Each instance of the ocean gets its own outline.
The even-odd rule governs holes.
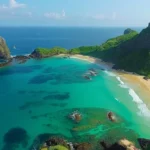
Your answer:
[[[12,56],[13,55],[28,54],[32,52],[35,48],[40,47],[51,47],[58,46],[63,47],[68,49],[77,47],[82,46],[99,45],[109,39],[123,34],[123,33],[126,28],[107,28],[81,27],[0,27],[0,36],[4,37],[7,41],[7,43],[11,51]],[[141,28],[133,28],[136,30],[141,32]]]
[[[38,137],[49,135],[55,135],[64,136],[67,140],[82,142],[89,141],[92,137],[93,141],[102,139],[114,141],[122,137],[126,137],[129,139],[134,140],[138,137],[150,138],[150,136],[148,132],[150,127],[150,112],[147,107],[137,93],[130,87],[118,76],[110,70],[99,64],[92,63],[74,58],[69,58],[65,59],[60,57],[54,57],[37,60],[31,59],[23,64],[19,64],[15,63],[9,66],[0,69],[0,116],[1,120],[0,137],[0,146],[5,150],[11,147],[17,150],[30,149],[37,146],[40,141]],[[69,49],[74,47],[86,45],[99,45],[106,40],[119,35],[123,33],[124,28],[47,28],[49,27],[41,28],[29,28],[22,27],[18,28],[13,27],[11,28],[0,28],[0,33],[6,40],[11,51],[11,55],[29,54],[37,47],[46,47],[61,46]],[[68,117],[68,115],[75,111],[78,111],[82,117],[81,121],[77,123]],[[93,68],[98,72],[97,76],[91,76],[91,80],[88,80],[83,76],[88,73],[91,68]],[[116,116],[118,122],[114,123],[108,121],[107,114],[111,110]],[[136,29],[139,31],[142,29]],[[16,48],[14,50],[14,44]]]

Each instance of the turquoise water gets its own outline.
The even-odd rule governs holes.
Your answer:
[[[65,116],[78,108],[83,116],[83,121],[88,115],[100,113],[100,116],[96,115],[95,117],[101,119],[101,113],[93,108],[104,108],[105,110],[103,116],[107,121],[107,112],[110,110],[114,112],[124,120],[119,123],[119,127],[125,122],[125,128],[133,130],[141,137],[150,138],[148,131],[150,126],[149,113],[148,111],[142,111],[144,104],[135,102],[139,97],[135,96],[135,93],[122,82],[115,74],[108,70],[101,70],[103,66],[72,58],[68,59],[58,58],[46,58],[48,59],[36,60],[32,59],[23,64],[15,64],[0,69],[0,116],[1,120],[0,137],[0,147],[4,146],[3,137],[8,130],[15,127],[23,127],[28,133],[29,137],[29,146],[37,135],[44,133],[54,133],[63,135],[69,138],[74,138],[71,130],[76,124],[65,118]],[[97,76],[92,77],[92,80],[87,80],[82,76],[91,68],[95,68],[99,72]],[[93,131],[91,127],[88,134],[102,135],[105,132],[102,130],[103,126],[99,126]],[[82,111],[86,108],[90,108],[93,110]],[[79,133],[82,135],[87,134],[86,130],[85,132]],[[108,123],[110,127],[114,125]]]

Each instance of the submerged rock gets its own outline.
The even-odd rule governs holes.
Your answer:
[[[139,138],[138,141],[140,145],[143,150],[150,150],[150,140],[149,139]]]
[[[5,144],[3,148],[3,150],[10,148],[10,149],[14,149],[20,145],[20,143],[22,147],[25,148],[27,147],[28,143],[28,135],[25,129],[18,127],[17,128],[13,128],[8,131],[4,136],[3,140]]]
[[[90,150],[92,146],[92,145],[88,143],[79,143],[81,144],[76,144],[74,145],[75,149],[76,150]]]
[[[82,115],[77,111],[75,111],[68,116],[68,117],[76,122],[80,122],[82,119]]]
[[[24,63],[29,59],[31,58],[29,56],[19,55],[17,56],[15,56],[14,59],[20,64]]]
[[[126,140],[128,139],[123,139],[119,140],[118,142],[116,142],[110,146],[108,146],[106,142],[102,141],[101,143],[100,141],[101,146],[105,149],[103,150],[140,150],[136,148],[134,144],[135,143],[131,143],[133,142]]]

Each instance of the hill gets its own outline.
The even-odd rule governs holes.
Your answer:
[[[105,61],[113,62],[115,64],[115,68],[118,69],[123,69],[127,71],[135,72],[142,75],[150,77],[150,23],[149,26],[141,31],[139,34],[135,31],[130,29],[128,29],[124,31],[124,35],[118,36],[118,37],[107,40],[106,42],[99,46],[84,47],[80,47],[75,49],[73,49],[69,52],[73,54],[75,53],[78,53],[92,56],[100,58],[104,60]]]
[[[54,47],[52,48],[37,48],[32,52],[30,56],[33,58],[42,58],[49,57],[60,54],[64,54],[68,52],[67,51],[65,48],[58,47]]]

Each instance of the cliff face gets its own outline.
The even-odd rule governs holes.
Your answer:
[[[148,27],[142,30],[135,38],[131,39],[125,43],[122,43],[121,47],[120,48],[124,50],[127,49],[125,50],[132,51],[142,49],[150,49],[150,26],[148,26]]]
[[[0,39],[0,59],[8,60],[10,57],[10,52],[5,41],[1,36]]]

